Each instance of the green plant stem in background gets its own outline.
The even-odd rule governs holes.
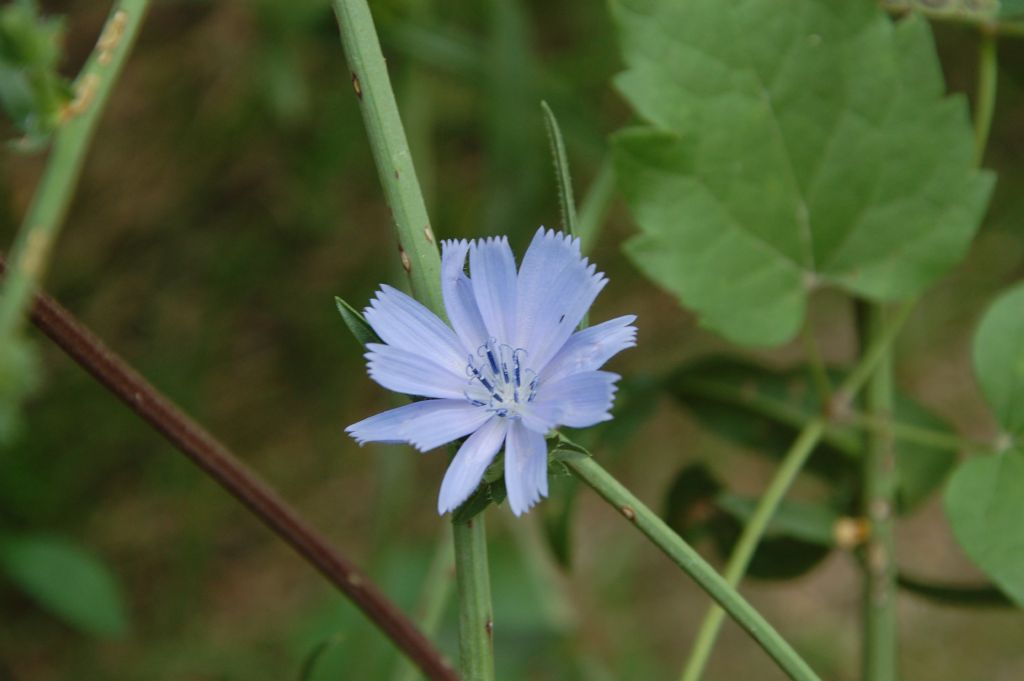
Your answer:
[[[877,334],[873,336],[860,361],[846,378],[836,392],[834,400],[839,401],[830,408],[836,415],[841,417],[844,410],[848,409],[853,399],[865,384],[880,362],[884,360],[891,346],[917,301],[913,299],[902,303],[888,316]]]
[[[752,517],[745,527],[727,562],[725,578],[732,587],[739,585],[771,519],[792,483],[816,445],[825,433],[828,424],[823,416],[806,422],[759,501]],[[913,307],[913,301],[900,306],[897,312],[881,327],[859,362],[832,396],[834,404],[826,406],[827,413],[841,419],[845,410],[878,365],[886,359],[890,347]],[[713,606],[702,621],[692,650],[684,666],[681,677],[682,681],[697,681],[704,671],[723,621],[723,614],[720,608]]]
[[[418,607],[420,618],[418,623],[424,635],[433,638],[437,633],[452,591],[454,565],[452,556],[453,546],[453,533],[444,528],[435,546],[434,553],[420,592]],[[423,676],[421,672],[408,658],[401,658],[394,677],[395,681],[415,681]]]
[[[956,451],[970,451],[995,452],[995,445],[958,436],[953,434],[900,422],[888,417],[881,417],[873,413],[853,412],[846,417],[846,421],[857,428],[871,432],[887,432],[897,441]]]
[[[1007,36],[1024,36],[1024,23],[1018,19],[1008,20],[998,20],[992,16],[993,10],[999,3],[933,2],[926,0],[883,0],[881,4],[886,10],[895,15],[918,14],[934,22],[947,23]],[[968,9],[974,3],[980,8],[973,12]]]
[[[883,427],[868,433],[863,464],[863,486],[862,509],[870,524],[869,537],[863,549],[864,583],[862,661],[862,678],[866,681],[894,681],[898,678],[896,602],[896,574],[894,556],[894,498],[896,483],[894,440],[891,429]],[[884,424],[889,420],[893,407],[892,349],[882,356],[868,382],[865,398],[867,413]],[[866,337],[874,340],[885,329],[885,308],[879,304],[872,304],[867,308]]]
[[[568,453],[561,459],[580,479],[614,507],[689,575],[717,602],[721,605],[738,624],[752,636],[790,678],[796,681],[812,681],[820,679],[800,656],[756,610],[688,544],[660,518],[606,471],[592,457],[580,451]]]
[[[148,0],[119,0],[113,7],[95,48],[75,81],[75,97],[65,110],[64,119],[56,133],[42,178],[26,214],[13,246],[8,266],[8,272],[0,291],[0,343],[11,337],[21,325],[34,288],[42,279],[52,247],[65,218],[94,130],[133,43],[148,7]]]
[[[401,251],[402,265],[409,276],[414,297],[445,319],[440,290],[440,259],[394,95],[370,10],[365,0],[332,0],[349,68],[352,87],[358,100],[380,180],[393,217]]]
[[[997,38],[992,32],[983,30],[980,35],[978,62],[977,84],[974,123],[975,127],[975,157],[977,165],[981,166],[987,144],[994,112],[997,91],[998,69]]]
[[[823,435],[826,423],[824,418],[816,418],[807,424],[783,459],[780,466],[757,506],[730,555],[723,577],[730,586],[738,586],[776,510],[805,463]],[[702,622],[681,678],[685,681],[695,681],[700,678],[714,645],[726,612],[720,607],[713,605]]]
[[[456,562],[456,580],[459,604],[459,631],[462,681],[494,681],[493,640],[493,624],[484,517],[482,513],[467,521],[453,523],[453,533]]]
[[[401,249],[402,266],[410,276],[413,296],[442,318],[446,318],[440,288],[440,259],[404,131],[371,13],[365,0],[332,0],[351,77],[352,86],[359,103],[371,148],[388,205],[392,213]],[[482,513],[469,524],[454,524],[455,563],[459,597],[460,647],[465,681],[493,679],[493,661],[491,637],[492,619],[484,523]],[[486,633],[486,646],[478,637]],[[486,632],[480,628],[481,621],[486,623]]]

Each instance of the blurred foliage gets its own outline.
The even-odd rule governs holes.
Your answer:
[[[447,455],[381,447],[358,448],[342,435],[344,426],[390,405],[371,381],[331,298],[338,295],[360,310],[380,281],[404,282],[330,9],[322,2],[156,1],[93,145],[47,287],[153,381],[242,455],[360,564],[407,610],[415,604],[441,521],[432,510]],[[0,587],[0,635],[0,676],[25,681],[76,679],[282,679],[393,678],[397,654],[363,618],[240,508],[36,334],[43,372],[20,439],[0,450],[0,528],[5,535],[69,537],[117,580],[133,624],[122,640],[98,640],[66,626],[7,578]],[[381,0],[373,8],[439,239],[509,232],[518,251],[539,224],[557,225],[558,203],[538,102],[545,98],[558,115],[581,203],[607,152],[607,135],[630,121],[630,112],[608,83],[622,67],[607,7],[581,0],[557,5],[513,0],[458,4]],[[552,497],[521,523],[511,524],[504,506],[488,509],[500,678],[562,679],[668,678],[705,607],[704,597],[570,477],[552,478]],[[695,397],[662,401],[665,371],[728,349],[635,272],[617,249],[635,229],[621,206],[613,206],[592,256],[611,277],[592,317],[639,313],[640,348],[616,359],[611,369],[625,374],[613,422],[575,436],[643,498],[666,499],[682,471],[698,462],[720,487],[695,514],[719,519],[733,534],[791,437],[791,424],[761,417]],[[989,220],[968,260],[923,301],[901,347],[901,387],[936,420],[985,438],[994,428],[963,363],[968,331],[994,293],[1024,273],[1020,111],[1024,48],[1007,39],[1002,45],[1001,96],[988,163],[1001,173]],[[1021,678],[1019,615],[982,610],[962,611],[908,597],[901,605],[908,679]],[[848,558],[834,550],[800,568],[797,582],[745,585],[828,679],[851,680],[858,652],[848,633],[857,610]],[[982,580],[955,546],[933,498],[948,469],[943,463],[907,495],[902,557],[925,584]],[[851,461],[842,432],[819,448],[793,499],[845,512],[856,493],[854,481],[838,472]],[[91,51],[108,6],[81,0],[42,2],[45,16],[65,16],[66,50],[57,67],[66,83]],[[40,158],[0,154],[0,231],[9,244],[41,170]],[[852,357],[848,310],[843,300],[818,293],[809,299],[830,362],[843,365]],[[947,81],[956,92],[973,88],[974,32],[938,25],[936,42]],[[726,633],[708,678],[779,679],[747,639]],[[813,391],[789,392],[798,370],[771,370],[790,406],[812,408]],[[799,347],[744,358],[751,367],[795,366]],[[454,611],[448,609],[438,639],[442,650],[456,660]],[[792,525],[772,526],[779,552],[792,550]],[[724,549],[707,533],[693,538],[714,561]],[[714,418],[728,418],[738,436],[725,439]],[[13,124],[1,132],[6,140],[25,135]]]
[[[15,0],[0,9],[0,100],[6,112],[23,134],[22,147],[27,150],[36,149],[42,146],[60,121],[64,105],[70,100],[70,86],[57,70],[61,56],[61,41],[63,37],[63,20],[58,18],[45,18],[40,15],[36,0]]]

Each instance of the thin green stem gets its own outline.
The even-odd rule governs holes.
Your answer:
[[[886,319],[878,334],[873,336],[860,361],[845,379],[836,392],[835,398],[843,402],[838,411],[834,410],[833,413],[840,413],[842,409],[848,408],[852,400],[865,384],[880,362],[884,360],[892,344],[916,303],[916,300],[910,300],[900,304],[896,310]]]
[[[997,37],[991,31],[981,30],[979,41],[977,84],[974,120],[975,140],[975,160],[977,165],[981,165],[987,145],[994,113],[997,92],[998,66]]]
[[[659,517],[605,470],[591,456],[577,452],[565,452],[562,459],[575,474],[617,510],[692,578],[772,657],[783,671],[794,681],[818,681],[818,677],[802,658],[756,610],[688,544]]]
[[[148,0],[121,0],[114,4],[95,48],[75,81],[75,97],[65,110],[62,122],[56,133],[42,178],[26,214],[11,251],[7,275],[0,290],[0,339],[7,339],[20,328],[34,288],[42,281],[52,247],[63,223],[79,177],[87,150],[99,119],[130,51],[149,4]]]
[[[994,451],[995,447],[991,444],[962,437],[946,432],[899,422],[889,418],[884,418],[872,413],[853,411],[846,418],[851,425],[861,429],[877,433],[889,433],[895,440],[930,447],[955,451]]]
[[[453,523],[457,591],[459,602],[459,630],[461,661],[461,673],[464,681],[494,681],[493,642],[493,623],[484,519],[484,514],[479,514],[465,523]]]
[[[424,635],[433,638],[436,634],[451,596],[453,581],[453,544],[452,533],[444,529],[438,540],[420,593],[418,609],[420,615],[418,623]],[[415,681],[422,677],[422,673],[408,658],[401,658],[394,677],[395,681]]]
[[[826,424],[824,419],[819,417],[807,424],[783,459],[777,472],[761,498],[753,515],[746,525],[730,556],[723,575],[727,583],[733,587],[738,586],[775,512],[790,487],[823,435]],[[693,647],[682,674],[682,681],[697,681],[703,672],[724,619],[725,612],[720,606],[712,606],[702,622]]]
[[[738,586],[767,527],[789,487],[817,443],[827,432],[827,422],[822,416],[806,422],[766,490],[728,560],[725,576],[731,586]],[[914,306],[912,302],[902,305],[880,330],[857,364],[833,396],[833,404],[826,409],[829,416],[840,416],[849,410],[849,404],[876,368],[887,356],[888,351]],[[722,614],[715,608],[711,608],[702,622],[692,651],[684,666],[681,678],[685,681],[695,681],[699,679],[708,661],[723,620]]]
[[[371,14],[366,0],[332,0],[351,77],[352,86],[359,103],[380,180],[393,217],[401,251],[401,262],[410,279],[414,297],[443,318],[444,312],[440,290],[440,259],[404,130]]]
[[[950,9],[943,7],[934,7],[922,0],[883,0],[882,5],[889,12],[896,15],[918,14],[932,21],[957,25],[981,30],[1001,35],[1018,36],[1024,35],[1024,23],[1018,20],[1008,21],[1000,21],[993,17],[991,12],[979,11],[972,12],[961,7],[969,3],[947,3]]]
[[[863,511],[870,522],[870,533],[863,551],[865,580],[864,587],[863,620],[862,678],[866,681],[895,681],[898,677],[896,598],[897,589],[894,556],[895,547],[893,515],[896,481],[894,440],[891,428],[886,426],[890,423],[893,406],[893,384],[891,350],[883,354],[869,380],[865,397],[866,411],[884,426],[868,433],[863,464]],[[873,304],[867,308],[866,337],[876,340],[886,327],[884,306]]]

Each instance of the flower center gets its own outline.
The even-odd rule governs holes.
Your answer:
[[[492,338],[477,349],[477,358],[469,354],[467,366],[467,375],[470,379],[470,387],[465,391],[466,399],[477,406],[484,406],[500,417],[518,417],[520,406],[531,402],[536,396],[538,377],[534,371],[523,366],[523,362],[527,353],[524,348],[513,348],[506,344],[499,344]]]

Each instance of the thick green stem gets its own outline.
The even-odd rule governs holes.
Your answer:
[[[94,130],[133,43],[149,4],[148,0],[120,0],[113,7],[95,48],[75,81],[75,97],[65,110],[64,119],[57,131],[44,173],[26,214],[11,251],[7,274],[0,291],[0,339],[8,338],[20,327],[33,290],[44,275],[51,250],[65,218]]]
[[[370,11],[366,0],[332,0],[351,76],[352,87],[358,100],[380,180],[393,217],[401,251],[401,263],[410,278],[413,296],[443,318],[444,312],[440,290],[440,259],[387,70]]]
[[[744,629],[752,636],[790,678],[796,681],[815,681],[819,679],[803,659],[755,609],[688,544],[659,517],[598,464],[591,456],[577,452],[566,452],[562,459],[575,474],[609,503],[680,567]]]
[[[896,481],[894,441],[891,429],[883,427],[868,433],[863,468],[863,510],[870,523],[870,533],[863,552],[865,578],[863,611],[864,625],[862,678],[866,681],[894,681],[898,678],[896,600],[897,585],[894,558],[893,510]],[[884,424],[890,419],[893,406],[893,388],[891,350],[881,358],[868,383],[865,402],[867,413]],[[874,304],[868,307],[866,325],[867,337],[875,339],[885,329],[885,314],[882,305]]]
[[[359,102],[372,151],[388,205],[392,213],[400,245],[402,266],[409,275],[414,297],[440,316],[445,316],[440,287],[440,259],[393,92],[367,0],[332,0],[351,76],[352,87]],[[465,681],[493,680],[493,659],[491,638],[492,618],[483,515],[479,515],[470,523],[454,525],[455,562],[458,591],[461,655]]]
[[[823,435],[826,426],[824,418],[817,418],[808,423],[785,456],[773,479],[761,498],[757,507],[732,551],[723,575],[729,585],[735,587],[740,583],[773,515],[808,458]],[[697,681],[703,672],[724,619],[725,611],[720,607],[713,605],[702,622],[692,650],[681,676],[683,681]]]
[[[459,629],[461,664],[462,681],[494,681],[493,644],[493,625],[484,518],[482,513],[464,523],[453,523],[457,589],[459,604]]]
[[[769,523],[790,486],[818,442],[826,432],[827,421],[820,417],[807,422],[784,458],[728,560],[725,577],[732,587],[738,586]],[[880,329],[858,363],[833,396],[833,404],[826,408],[830,415],[842,416],[851,401],[881,362],[885,361],[890,347],[913,307],[913,303],[905,303]],[[703,673],[723,621],[723,615],[720,609],[712,607],[702,622],[692,651],[684,667],[681,677],[682,681],[696,681]]]

